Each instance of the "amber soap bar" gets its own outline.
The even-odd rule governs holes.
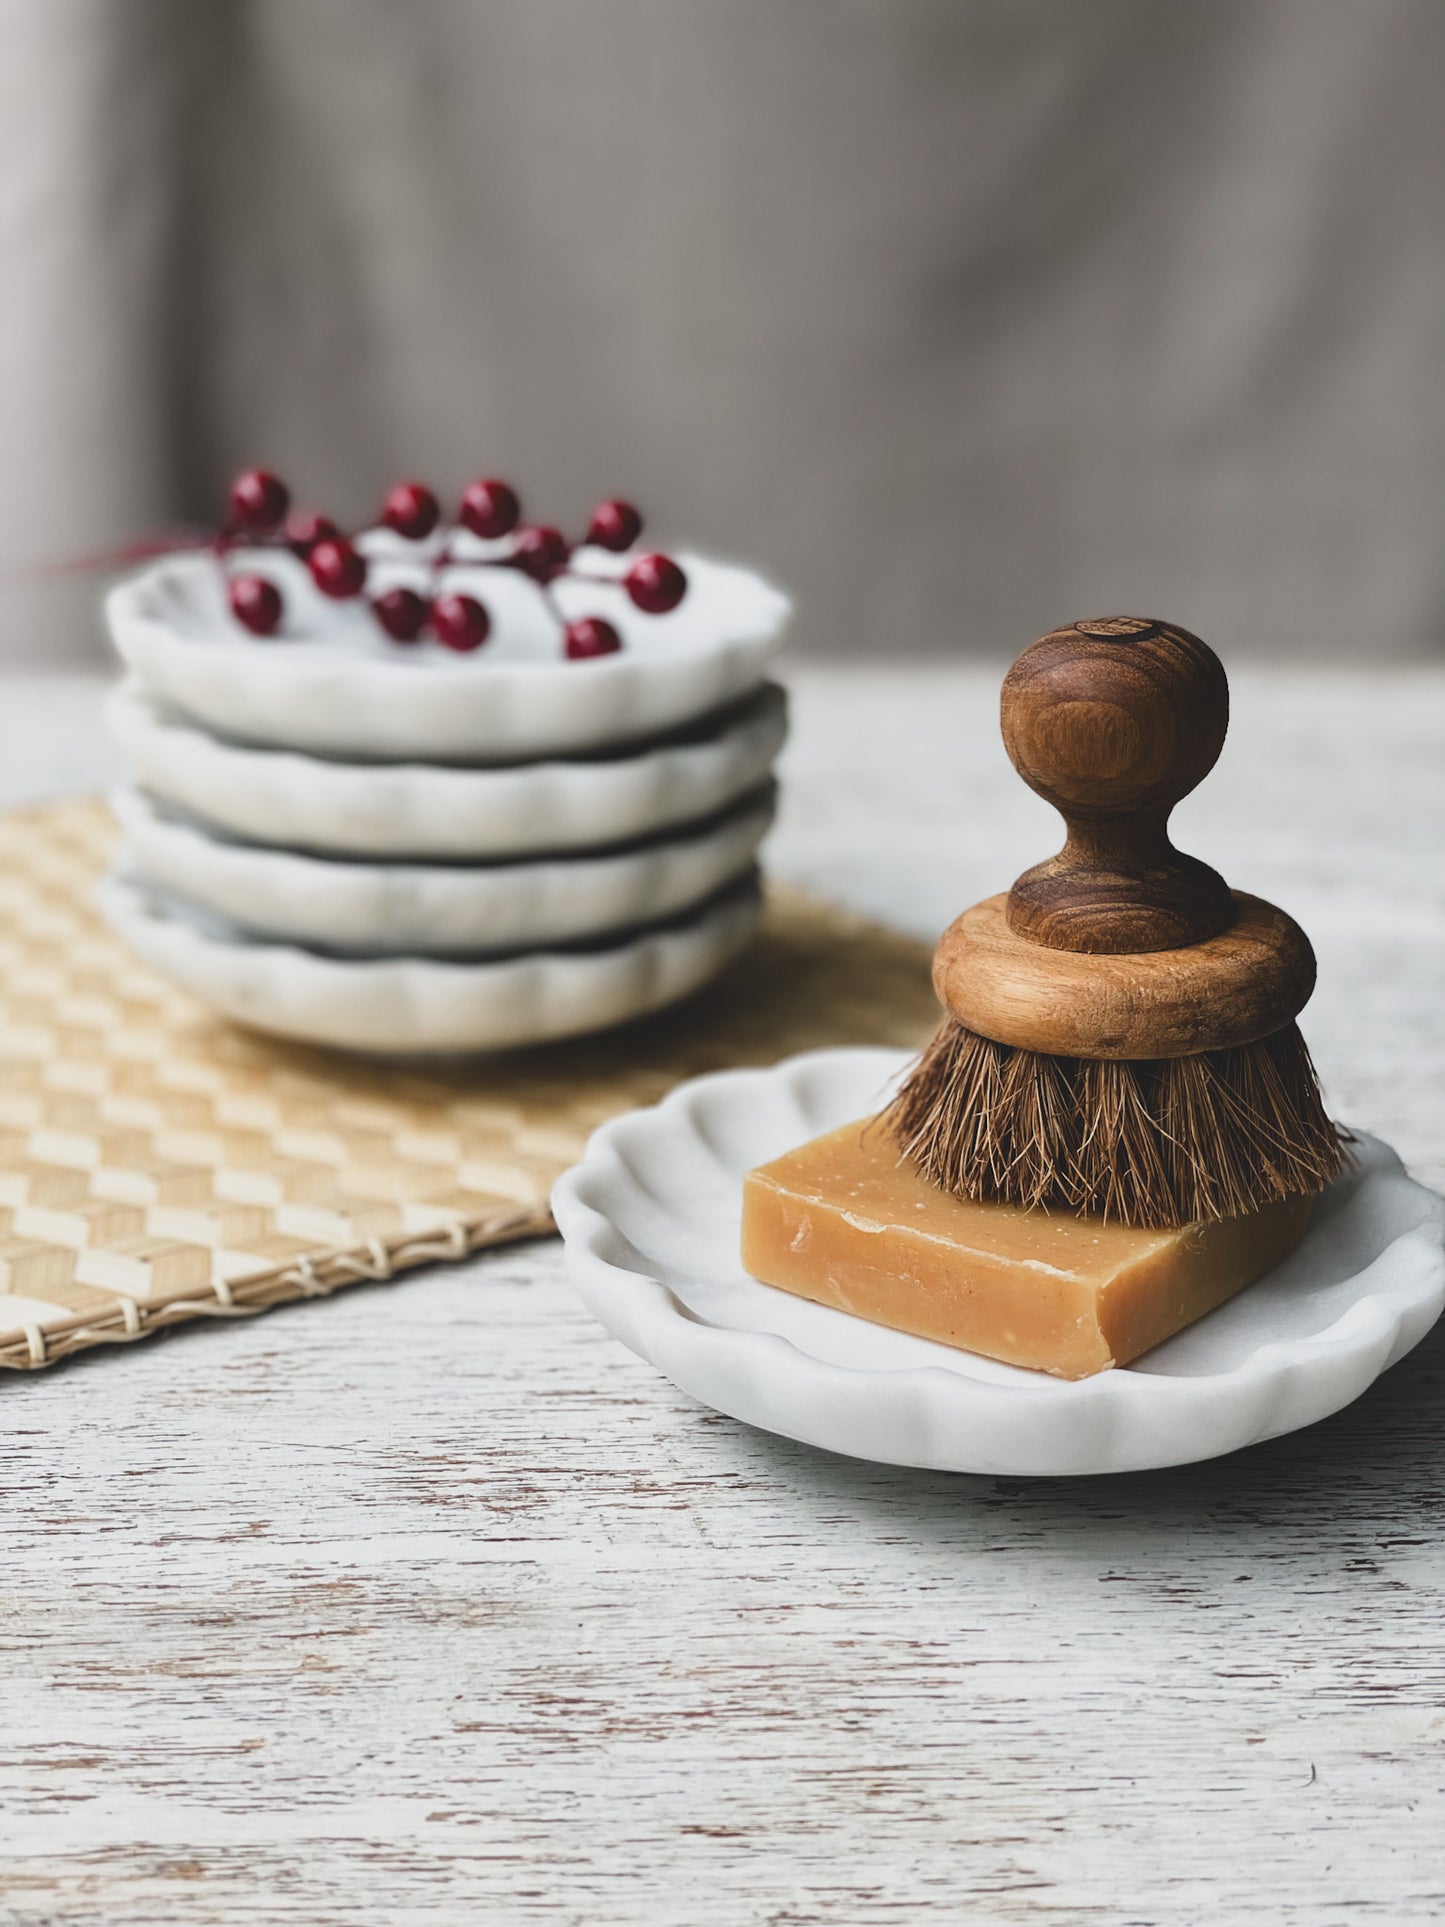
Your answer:
[[[748,1174],[744,1188],[742,1259],[748,1273],[763,1282],[878,1324],[1064,1378],[1079,1379],[1129,1362],[1219,1306],[1280,1262],[1302,1238],[1310,1201],[1293,1199],[1242,1218],[1165,1230],[1133,1229],[1095,1219],[957,1200],[935,1188],[903,1162],[882,1130],[863,1120],[833,1131]]]

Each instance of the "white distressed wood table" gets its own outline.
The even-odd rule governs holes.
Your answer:
[[[1141,1924],[1436,1922],[1445,1914],[1445,1341],[1438,1336],[1334,1421],[1221,1463],[1121,1480],[1038,1483],[906,1473],[824,1456],[703,1412],[596,1328],[569,1294],[558,1246],[544,1242],[235,1326],[190,1329],[163,1341],[0,1382],[4,1480],[0,1701],[0,1916],[6,1923],[576,1923],[581,1927],[954,1921]],[[1180,837],[1243,886],[1283,901],[1315,935],[1323,969],[1306,1023],[1339,1114],[1392,1139],[1426,1182],[1445,1183],[1445,671],[1237,675],[1235,726],[1218,775],[1178,813]],[[1053,844],[1053,818],[1009,773],[996,740],[993,672],[798,675],[789,797],[773,860],[780,872],[926,935]],[[5,801],[97,784],[108,774],[94,684],[9,683],[0,716]],[[407,1293],[415,1349],[398,1363],[386,1339],[396,1293]]]

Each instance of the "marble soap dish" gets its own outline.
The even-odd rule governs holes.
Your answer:
[[[238,573],[258,563],[284,595],[290,629],[284,644],[262,643],[238,628],[225,609],[225,580],[209,554],[175,553],[116,585],[106,601],[113,644],[146,691],[226,737],[324,756],[481,765],[569,755],[653,739],[739,699],[762,681],[792,612],[788,598],[750,570],[684,552],[678,556],[690,584],[684,602],[669,614],[641,617],[620,584],[630,558],[586,549],[590,580],[559,578],[550,591],[565,619],[594,614],[610,621],[623,639],[621,651],[588,662],[558,663],[556,620],[537,586],[517,571],[468,568],[463,544],[445,578],[449,592],[484,592],[495,627],[482,664],[424,640],[402,651],[381,634],[362,601],[333,601],[320,594],[302,562],[283,550],[232,553]],[[368,588],[376,593],[417,581],[427,548],[414,543],[408,556],[374,537],[360,538],[373,563]]]
[[[709,818],[766,782],[787,736],[787,704],[783,689],[773,683],[672,738],[636,752],[488,767],[339,761],[290,751],[249,747],[210,733],[150,698],[138,683],[128,680],[110,698],[107,721],[136,781],[151,793],[238,837],[293,850],[377,858],[482,860],[597,849],[655,835]]]
[[[404,955],[505,953],[585,940],[663,922],[705,901],[750,870],[775,815],[776,791],[771,785],[709,823],[621,850],[486,864],[430,865],[322,857],[230,840],[157,806],[142,790],[121,790],[111,804],[125,836],[122,875],[224,920],[247,935],[343,952]]]
[[[1056,1476],[1132,1471],[1209,1459],[1313,1423],[1344,1407],[1423,1338],[1445,1308],[1445,1202],[1410,1179],[1389,1147],[1361,1137],[1355,1170],[1318,1199],[1304,1242],[1281,1266],[1218,1310],[1128,1367],[1069,1383],[883,1328],[759,1284],[743,1271],[738,1254],[743,1174],[813,1136],[876,1111],[910,1059],[896,1050],[842,1049],[809,1053],[765,1070],[727,1071],[685,1083],[659,1105],[609,1122],[592,1137],[584,1160],[559,1182],[552,1203],[576,1285],[591,1310],[614,1335],[699,1401],[766,1430],[855,1457],[959,1472]]]
[[[113,929],[137,955],[183,989],[238,1022],[291,1039],[369,1054],[405,1057],[481,1053],[528,1046],[609,1027],[651,1013],[698,990],[742,951],[758,927],[762,895],[754,876],[671,922],[602,943],[478,961],[419,957],[345,958],[278,942],[261,941],[113,875],[100,884],[96,898]]]

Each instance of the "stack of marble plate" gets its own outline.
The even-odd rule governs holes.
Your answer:
[[[760,913],[757,852],[774,814],[773,766],[786,734],[785,696],[766,674],[789,615],[787,599],[748,571],[684,555],[690,594],[671,616],[638,617],[619,587],[561,581],[554,588],[565,615],[604,614],[624,636],[620,654],[584,662],[561,660],[556,628],[530,583],[491,572],[483,585],[496,628],[485,650],[461,658],[430,642],[401,647],[381,636],[362,605],[326,602],[290,556],[269,550],[257,564],[281,584],[288,612],[287,639],[260,640],[236,629],[212,557],[170,556],[113,590],[106,615],[130,677],[114,695],[109,719],[134,781],[114,799],[124,846],[101,898],[113,926],[148,963],[228,1015],[267,1031],[353,1049],[398,1053],[486,1051],[589,1031],[629,1019],[691,993],[746,944]],[[461,567],[447,586],[471,587]],[[372,584],[386,587],[384,556]]]

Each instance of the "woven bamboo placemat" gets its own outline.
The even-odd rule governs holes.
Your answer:
[[[682,1078],[728,1065],[771,1062],[796,1050],[851,1041],[918,1045],[935,1023],[928,948],[796,894],[773,890],[760,942],[716,984],[677,1008],[611,1033],[421,1075],[265,1038],[218,1018],[135,960],[102,923],[90,898],[116,840],[105,806],[85,800],[0,817],[0,1366],[36,1369],[86,1347],[134,1339],[189,1318],[238,1316],[551,1229],[548,1192],[601,1120],[657,1098]]]

